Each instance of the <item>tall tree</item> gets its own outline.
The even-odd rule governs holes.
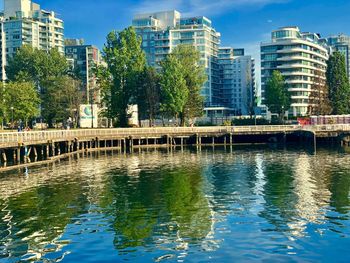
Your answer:
[[[329,96],[331,104],[333,110],[333,114],[346,114],[350,113],[350,85],[349,80],[347,76],[346,69],[345,57],[339,52],[334,52],[330,57],[327,63],[327,70],[326,74],[327,80],[327,84],[329,88]]]
[[[2,130],[4,128],[3,126],[5,122],[6,121],[7,121],[6,117],[7,112],[6,111],[8,105],[5,100],[5,86],[3,83],[0,87],[0,122]]]
[[[68,71],[68,65],[65,57],[59,53],[57,49],[52,49],[48,52],[34,48],[30,46],[24,45],[17,51],[14,57],[10,58],[6,67],[6,71],[7,77],[10,81],[14,81],[20,79],[24,81],[30,81],[34,83],[39,87],[46,80],[51,77],[57,77],[66,75]]]
[[[271,78],[267,82],[265,94],[265,104],[271,112],[279,115],[279,118],[282,122],[285,112],[290,109],[291,101],[291,97],[286,84],[283,77],[279,71],[273,71]]]
[[[162,69],[161,82],[161,91],[162,97],[161,110],[164,115],[171,117],[175,117],[177,121],[181,114],[183,114],[187,100],[188,102],[189,91],[186,85],[186,81],[184,75],[184,71],[181,63],[177,57],[170,53],[161,63]]]
[[[188,91],[190,95],[187,100],[185,104],[184,111],[180,113],[181,122],[181,126],[185,126],[185,119],[192,119],[203,115],[203,107],[204,99],[201,94],[201,90],[203,86],[207,80],[207,76],[205,72],[205,69],[200,60],[200,53],[194,46],[190,45],[179,45],[173,50],[172,54],[177,57],[182,67],[182,71],[186,84]]]
[[[59,93],[63,96],[69,96],[70,94],[66,93],[66,87],[62,85],[57,85],[58,82],[63,83],[68,83],[65,80],[69,71],[67,60],[63,55],[59,53],[57,49],[52,49],[48,52],[24,45],[16,53],[13,58],[10,58],[6,69],[7,76],[10,81],[33,82],[37,91],[40,95],[44,104],[55,99],[51,97],[53,93]],[[41,117],[47,117],[46,121],[51,125],[53,120],[52,118],[55,107],[52,107],[43,105],[41,113]],[[59,115],[62,113],[58,113],[54,115]]]
[[[78,118],[79,106],[82,102],[82,93],[80,90],[81,82],[78,80],[68,76],[62,77],[53,77],[47,80],[51,85],[46,85],[45,81],[44,84],[47,87],[42,94],[42,103],[43,117],[47,120],[50,127],[54,127],[53,126],[55,122],[64,122],[70,117],[72,118],[75,126],[77,126]]]
[[[105,108],[104,109],[101,114],[105,117],[109,119],[112,119],[116,117],[113,113],[111,100],[112,100],[111,92],[112,82],[112,76],[108,68],[103,65],[101,65],[99,66],[94,67],[94,73],[96,77],[97,87],[98,91],[100,92],[102,101],[101,100],[102,108]]]
[[[247,101],[247,105],[246,106],[251,119],[255,113],[256,99],[256,95],[254,89],[253,81],[251,71],[251,69],[247,68],[246,73],[246,88],[247,92],[246,94],[247,98],[246,103]]]
[[[108,34],[106,43],[103,50],[103,57],[107,64],[111,83],[105,86],[105,88],[109,89],[102,93],[108,97],[103,99],[106,103],[107,111],[110,116],[117,120],[117,124],[122,127],[126,127],[128,124],[128,116],[127,112],[128,106],[134,102],[138,83],[138,78],[142,72],[146,64],[145,55],[141,48],[142,39],[138,37],[135,31],[132,27],[129,27],[120,32],[113,31]]]
[[[149,126],[152,127],[154,123],[154,120],[159,113],[160,101],[160,76],[153,67],[145,67],[145,68],[141,75],[139,79],[139,87],[137,98],[137,102],[139,113],[139,120],[147,118],[149,121]]]
[[[18,121],[23,120],[27,126],[29,120],[37,115],[39,110],[40,99],[33,83],[29,82],[21,82],[10,82],[2,85],[0,89],[1,91],[1,96],[0,96],[3,100],[4,105],[1,107],[3,112],[3,116],[5,120],[9,121],[13,119]]]
[[[309,105],[308,114],[311,115],[325,115],[330,114],[332,110],[331,105],[329,98],[329,91],[328,87],[324,78],[324,74],[319,70],[315,70],[315,75],[311,90],[312,90],[310,94],[309,101],[310,107]]]

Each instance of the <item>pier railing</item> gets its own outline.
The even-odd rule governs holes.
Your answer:
[[[350,132],[350,124],[346,124],[342,125],[326,125],[308,126],[292,125],[270,126],[249,126],[205,127],[166,127],[144,128],[132,128],[100,129],[89,129],[65,130],[39,131],[0,133],[0,144],[3,145],[17,143],[33,143],[41,141],[58,141],[74,139],[95,138],[133,137],[137,136],[150,137],[157,137],[167,135],[186,136],[198,134],[200,135],[211,134],[238,134],[269,133],[288,132],[305,131],[317,133],[318,132],[342,132],[340,131]]]

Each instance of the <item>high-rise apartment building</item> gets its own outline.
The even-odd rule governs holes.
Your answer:
[[[137,34],[143,38],[142,47],[146,54],[148,64],[159,68],[159,62],[163,60],[167,54],[171,53],[177,45],[181,44],[194,45],[201,55],[201,62],[205,67],[208,79],[202,90],[202,94],[205,99],[205,106],[211,106],[220,105],[220,99],[219,95],[220,91],[219,70],[219,66],[217,60],[220,41],[220,34],[213,28],[212,23],[208,18],[202,16],[196,17],[184,18],[178,11],[167,11],[154,13],[136,15],[133,20],[132,24],[136,30]]]
[[[344,35],[345,34],[340,34],[336,36],[332,36],[328,38],[327,37],[327,41],[328,45],[332,47],[332,50],[337,51],[338,51],[344,55],[346,64],[346,68],[349,79],[350,79],[350,36]]]
[[[327,66],[326,62],[329,57],[329,53],[328,48],[325,42],[321,40],[319,35],[314,33],[301,33],[298,27],[284,27],[272,32],[272,38],[270,42],[261,44],[261,73],[262,97],[264,101],[266,93],[266,83],[271,76],[273,71],[278,70],[284,76],[285,80],[288,85],[288,89],[291,94],[292,102],[291,108],[289,114],[295,116],[303,116],[307,115],[312,103],[315,101],[312,94],[315,94],[315,88],[321,86],[325,83],[326,79],[325,75]]]
[[[42,10],[38,4],[34,3],[30,0],[4,0],[4,12],[0,15],[1,27],[1,57],[1,79],[6,79],[5,68],[8,58],[14,55],[18,48],[19,48],[23,45],[29,45],[38,49],[49,50],[56,47],[60,53],[64,54],[64,27],[62,19],[57,18],[54,12]]]
[[[82,40],[72,39],[67,39],[65,43],[65,54],[68,61],[70,65],[71,69],[79,74],[82,80],[83,84],[83,93],[86,100],[89,104],[92,95],[90,91],[94,91],[95,94],[96,81],[95,75],[93,71],[94,67],[101,64],[101,56],[100,52],[98,48],[92,45],[85,45]],[[97,102],[99,96],[95,95],[94,102]]]
[[[244,53],[244,49],[236,49],[229,47],[223,47],[219,49],[218,62],[220,66],[221,93],[220,91],[221,102],[224,107],[231,109],[234,115],[249,115],[254,107],[255,97],[255,63],[251,56],[246,56]]]

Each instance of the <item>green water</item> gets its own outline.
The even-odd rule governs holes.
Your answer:
[[[39,262],[248,262],[348,262],[350,249],[350,155],[342,150],[319,149],[316,154],[304,149],[273,149],[266,147],[234,148],[204,148],[200,151],[189,149],[182,151],[145,151],[124,156],[110,153],[93,153],[37,168],[18,170],[0,175],[0,262],[34,261]]]

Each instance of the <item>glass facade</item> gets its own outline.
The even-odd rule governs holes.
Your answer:
[[[137,34],[142,37],[142,47],[146,54],[148,64],[159,69],[159,64],[178,44],[194,45],[201,55],[201,64],[205,66],[208,80],[203,87],[201,92],[205,99],[206,106],[221,105],[219,72],[218,57],[218,52],[220,41],[220,34],[215,31],[210,20],[204,17],[181,18],[181,14],[176,11],[169,11],[150,14],[146,14],[136,15],[132,22],[132,24],[136,30]],[[152,24],[149,22],[152,20]]]
[[[84,97],[87,103],[90,103],[89,98],[89,91],[95,88],[96,84],[96,80],[95,75],[93,72],[93,68],[101,63],[100,51],[97,47],[90,45],[81,45],[83,44],[71,45],[67,44],[65,47],[65,55],[70,64],[71,69],[79,72],[82,78],[83,86],[83,91]],[[98,102],[95,98],[95,102]]]
[[[232,109],[234,115],[238,116],[243,115],[249,115],[250,107],[254,107],[255,83],[254,61],[251,56],[244,56],[244,49],[223,48],[219,48],[219,57],[218,61],[220,66],[221,94],[222,102],[225,107]]]
[[[281,30],[275,31],[272,33],[272,37],[273,39],[284,38],[300,38],[301,36],[299,31],[294,29],[292,30]]]
[[[349,79],[350,79],[350,36],[345,35],[343,34],[339,34],[341,35],[329,37],[327,40],[328,44],[332,47],[333,50],[338,51],[344,55]]]
[[[277,70],[281,72],[287,84],[289,92],[291,93],[292,103],[289,114],[295,116],[304,116],[308,114],[314,100],[311,95],[314,91],[314,87],[324,84],[326,79],[325,75],[326,71],[328,56],[328,47],[318,34],[308,33],[300,33],[298,28],[290,27],[292,28],[283,28],[272,32],[272,38],[270,43],[265,43],[261,44],[261,74],[262,96],[264,100],[266,84],[271,76],[273,71]]]
[[[47,50],[47,51],[53,48],[57,48],[60,53],[64,56],[64,25],[62,20],[56,17],[55,13],[46,11],[40,9],[40,6],[28,0],[28,5],[24,7],[21,5],[16,4],[17,2],[11,0],[7,0],[5,4],[5,8],[1,22],[1,31],[2,35],[1,40],[1,61],[2,69],[1,78],[2,80],[6,79],[5,69],[8,58],[13,56],[19,47],[20,48],[24,44],[32,46],[39,49]],[[22,8],[25,10],[20,10]]]

